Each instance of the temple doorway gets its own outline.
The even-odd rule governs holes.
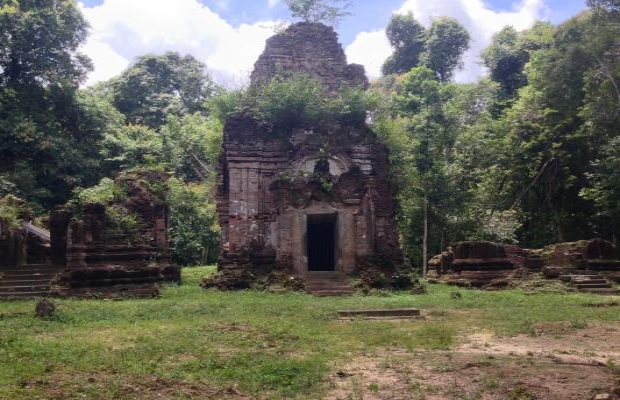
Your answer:
[[[308,271],[335,271],[336,235],[336,217],[333,213],[329,215],[308,215],[307,230],[307,243]]]

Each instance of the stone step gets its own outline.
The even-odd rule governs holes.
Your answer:
[[[4,287],[8,287],[28,285],[38,285],[45,284],[50,285],[51,279],[42,278],[44,279],[0,279],[0,288]]]
[[[326,287],[324,288],[306,288],[306,292],[311,294],[315,294],[321,292],[329,292],[350,293],[355,293],[355,289],[350,287]]]
[[[571,281],[571,284],[575,285],[584,284],[608,284],[608,281],[604,279],[592,279],[590,280],[575,280]]]
[[[355,293],[355,289],[350,286],[347,280],[348,278],[342,273],[330,271],[316,271],[307,273],[305,284],[306,284],[306,292],[316,296],[324,296],[347,295]]]
[[[355,291],[352,287],[347,289],[329,289],[309,291],[307,292],[313,296],[319,297],[340,296],[347,295],[351,295],[355,293]]]
[[[14,271],[0,271],[0,275],[3,276],[52,276],[57,274],[61,270],[44,270],[24,271],[20,270],[18,271],[12,270]]]
[[[338,311],[340,317],[350,318],[355,317],[385,318],[413,318],[420,317],[421,314],[419,309],[401,308],[395,309],[386,309],[364,310],[346,310]]]
[[[306,273],[306,279],[315,279],[326,278],[335,279],[339,278],[342,279],[346,279],[346,277],[343,273],[339,272],[329,271],[310,271]]]
[[[71,286],[75,288],[91,288],[108,287],[112,287],[116,285],[121,285],[126,284],[131,285],[146,284],[157,283],[161,281],[161,277],[157,276],[146,276],[142,277],[121,277],[115,278],[95,279],[73,280],[71,282]]]
[[[96,288],[73,288],[56,293],[61,296],[68,296],[74,298],[82,298],[115,299],[138,298],[151,298],[159,295],[159,290],[157,284],[140,284],[136,285],[118,285]]]
[[[583,283],[573,284],[574,287],[578,289],[582,289],[601,288],[612,288],[613,286],[608,283],[604,282],[606,283]]]
[[[4,269],[0,269],[0,273],[10,273],[12,272],[16,273],[33,272],[37,272],[56,271],[61,269],[55,266],[43,266],[29,267],[31,266],[25,267],[26,266],[23,267],[16,267]]]
[[[27,284],[23,284],[6,287],[0,287],[0,293],[28,292],[32,292],[49,291],[52,286],[48,283],[46,284],[35,284],[31,285]]]
[[[327,282],[319,284],[308,282],[306,282],[306,288],[322,289],[325,288],[329,289],[332,288],[347,288],[351,286],[345,282]]]
[[[311,281],[306,281],[306,285],[321,286],[337,285],[341,285],[348,286],[348,282],[346,281],[329,281],[327,280],[323,281],[319,281],[309,280]]]
[[[614,288],[589,288],[587,289],[576,289],[580,292],[584,292],[597,294],[614,295],[618,294],[620,292]]]
[[[25,291],[21,292],[0,292],[0,299],[5,300],[22,300],[38,298],[43,297],[49,297],[50,293],[47,291]]]
[[[46,264],[42,263],[40,264],[34,263],[30,263],[32,264],[26,264],[16,267],[13,268],[18,269],[45,268],[55,268],[57,267],[51,264]]]
[[[573,275],[568,275],[568,278],[572,280],[587,279],[601,279],[601,276],[598,274],[585,274],[581,275],[575,274],[571,274]]]
[[[41,266],[36,267],[22,267],[6,269],[0,269],[0,273],[22,273],[43,272],[54,272],[64,269],[56,266],[47,266],[49,267]]]
[[[583,282],[595,280],[605,280],[605,278],[598,274],[589,273],[587,274],[579,274],[571,273],[569,274],[564,274],[559,276],[559,279],[563,281],[572,283],[577,282]]]

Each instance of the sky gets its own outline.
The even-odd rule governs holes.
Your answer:
[[[293,21],[284,0],[83,0],[78,3],[91,27],[89,38],[81,50],[93,60],[94,70],[88,77],[87,85],[112,78],[130,66],[138,56],[146,54],[162,54],[168,51],[176,51],[183,55],[190,54],[206,65],[209,73],[215,81],[229,88],[238,88],[247,84],[254,63],[263,50],[266,39]],[[493,34],[508,24],[519,30],[527,29],[538,19],[558,24],[585,9],[585,0],[351,0],[348,10],[352,14],[341,21],[336,28],[349,62],[363,64],[370,79],[379,77],[381,65],[392,52],[384,32],[393,13],[405,14],[411,11],[416,19],[428,27],[433,17],[448,16],[457,19],[469,32],[472,38],[470,49],[464,56],[464,68],[455,75],[458,82],[473,82],[486,74],[478,55],[490,42]]]

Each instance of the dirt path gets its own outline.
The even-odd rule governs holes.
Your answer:
[[[327,397],[331,400],[358,399],[372,400],[381,399],[437,399],[528,400],[532,399],[567,400],[593,399],[598,394],[611,392],[618,377],[620,361],[620,323],[576,329],[553,322],[535,327],[536,335],[520,335],[509,337],[497,337],[485,332],[473,334],[461,340],[462,344],[450,351],[424,351],[414,352],[398,351],[369,355],[355,359],[335,374],[332,378],[333,389]]]

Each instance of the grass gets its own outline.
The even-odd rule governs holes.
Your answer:
[[[213,271],[213,267],[185,268],[183,285],[165,287],[159,299],[116,301],[88,300],[56,300],[59,316],[49,321],[34,318],[34,301],[0,302],[0,399],[87,399],[151,398],[161,395],[173,399],[234,397],[235,393],[264,398],[317,398],[327,390],[326,378],[353,357],[389,349],[451,349],[462,335],[483,329],[502,335],[535,332],[533,324],[550,321],[565,322],[573,329],[619,318],[617,307],[591,307],[600,297],[577,293],[544,293],[531,295],[519,290],[488,292],[460,289],[461,298],[451,298],[454,287],[430,284],[428,296],[396,292],[386,297],[364,296],[317,298],[295,293],[233,292],[206,291],[198,287],[199,280]],[[337,319],[337,309],[417,307],[426,311],[427,320],[369,321],[361,319],[344,322]]]

